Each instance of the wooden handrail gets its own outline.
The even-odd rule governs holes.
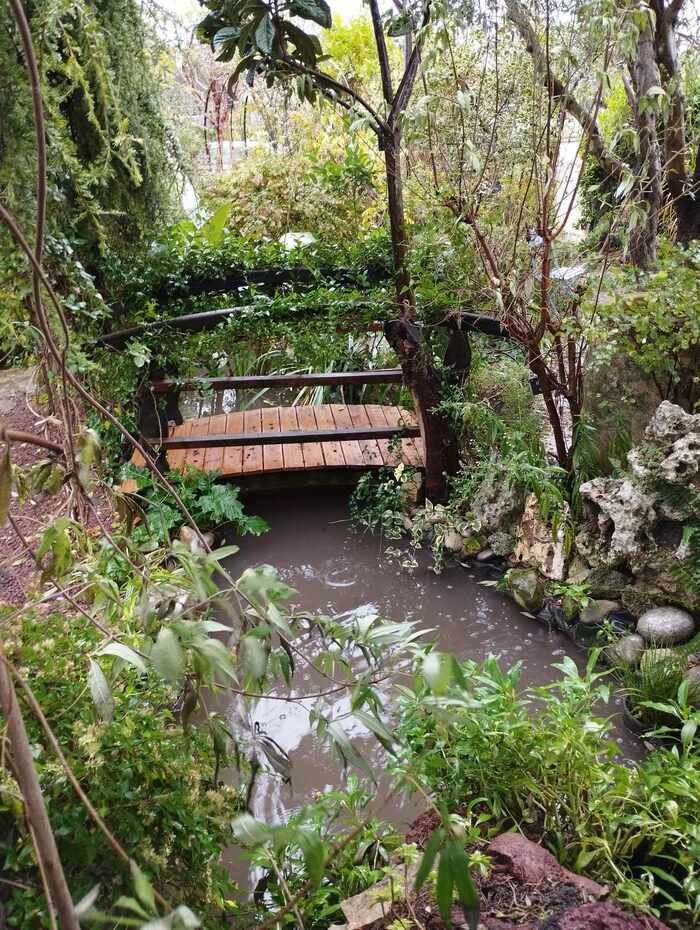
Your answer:
[[[258,432],[213,434],[194,436],[173,436],[166,438],[152,438],[145,440],[151,444],[159,446],[161,450],[222,447],[254,446],[298,443],[378,439],[390,439],[396,436],[403,438],[420,437],[420,429],[416,426],[403,426],[388,427],[364,427],[307,431]]]
[[[96,345],[119,347],[126,343],[129,338],[155,332],[168,327],[174,330],[197,332],[212,328],[227,318],[240,312],[250,310],[252,305],[244,305],[168,318],[130,327],[98,337],[95,341]],[[467,331],[479,332],[497,338],[508,340],[510,337],[504,325],[496,318],[476,313],[462,312],[461,317],[462,328]],[[358,310],[370,306],[367,302],[360,302],[353,307]],[[375,325],[371,323],[367,325],[371,328]],[[316,308],[305,308],[311,311]]]
[[[226,377],[200,377],[183,381],[167,379],[152,381],[151,390],[155,393],[165,393],[172,390],[196,390],[207,388],[217,391],[234,388],[239,389],[274,387],[295,387],[335,385],[386,384],[397,384],[402,382],[402,372],[400,368],[357,371],[314,373],[298,373],[252,376]]]

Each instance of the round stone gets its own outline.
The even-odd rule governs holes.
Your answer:
[[[645,646],[643,638],[637,634],[631,634],[621,638],[609,646],[606,651],[608,658],[612,665],[634,666],[638,664],[644,652]]]
[[[685,642],[692,637],[695,631],[695,624],[691,615],[684,611],[673,607],[658,607],[647,611],[642,614],[637,624],[637,631],[646,641],[659,645],[667,645]]]

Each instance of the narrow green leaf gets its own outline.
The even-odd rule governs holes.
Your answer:
[[[181,682],[184,670],[184,654],[177,636],[169,627],[162,627],[152,648],[150,658],[156,668],[163,678],[174,683]]]
[[[111,690],[108,682],[98,663],[90,658],[89,663],[89,669],[88,682],[92,698],[99,717],[107,723],[111,722],[113,715],[115,705]]]
[[[97,884],[78,902],[74,906],[75,915],[79,920],[87,915],[91,910],[99,895],[100,889],[100,884]]]
[[[137,897],[146,910],[150,913],[155,914],[156,910],[154,891],[150,882],[134,860],[130,860],[130,865],[134,887]]]
[[[456,842],[450,842],[450,860],[454,882],[458,897],[466,917],[470,930],[477,930],[479,919],[479,895],[472,878],[468,858],[463,848]]]
[[[146,673],[147,669],[146,665],[142,658],[132,649],[124,644],[116,642],[112,642],[99,650],[98,655],[110,655],[118,657],[136,668],[142,673]]]
[[[445,922],[450,923],[453,897],[454,880],[448,846],[442,850],[439,861],[436,885],[436,897],[440,914]]]
[[[415,883],[415,888],[416,892],[420,891],[428,877],[433,866],[435,859],[443,841],[444,833],[443,829],[439,826],[432,834],[426,844],[422,858],[416,874]]]

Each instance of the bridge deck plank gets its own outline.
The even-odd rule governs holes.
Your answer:
[[[419,467],[425,466],[422,439],[404,439],[393,443],[385,438],[336,439],[320,442],[308,442],[308,434],[313,432],[378,427],[415,426],[416,418],[412,412],[395,406],[373,404],[361,405],[328,404],[296,407],[274,407],[189,419],[179,426],[171,427],[170,436],[185,437],[201,437],[234,434],[302,432],[307,436],[307,441],[300,443],[287,441],[282,443],[215,446],[167,450],[169,466],[177,471],[187,465],[220,472],[227,477],[268,473],[325,469],[372,468],[396,464],[400,461]],[[140,456],[134,453],[133,464],[143,464]],[[125,481],[122,491],[133,490]]]

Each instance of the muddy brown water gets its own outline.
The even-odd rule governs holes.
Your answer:
[[[522,686],[547,684],[561,675],[552,665],[568,654],[581,666],[586,655],[565,636],[523,615],[514,603],[493,589],[478,583],[485,578],[481,569],[454,566],[437,575],[430,570],[427,556],[411,575],[384,556],[382,540],[355,532],[348,521],[348,490],[319,488],[251,495],[246,501],[246,511],[264,516],[272,530],[259,538],[243,538],[240,552],[228,561],[227,567],[236,577],[246,566],[267,563],[275,566],[283,580],[298,591],[292,604],[303,611],[339,614],[351,610],[395,620],[412,620],[429,630],[441,650],[450,651],[461,659],[483,660],[493,653],[505,667],[522,661]],[[310,732],[309,711],[317,702],[302,698],[324,686],[313,671],[300,666],[293,679],[291,693],[303,700],[288,702],[264,698],[251,708],[245,726],[258,726],[288,753],[293,768],[290,785],[273,776],[259,777],[251,804],[255,815],[268,823],[285,821],[297,808],[320,794],[342,787],[346,776],[339,759]],[[374,813],[400,827],[406,826],[423,809],[419,802],[395,796],[387,801],[386,755],[373,737],[350,716],[342,724],[378,776]],[[641,748],[635,739],[616,726],[614,733],[623,757],[638,757]],[[349,697],[324,698],[333,718],[349,712]],[[241,730],[241,719],[235,702],[219,704],[234,730]],[[390,682],[385,689],[387,715],[391,714]],[[608,713],[618,714],[619,706],[614,698]],[[235,782],[235,772],[226,773]]]

